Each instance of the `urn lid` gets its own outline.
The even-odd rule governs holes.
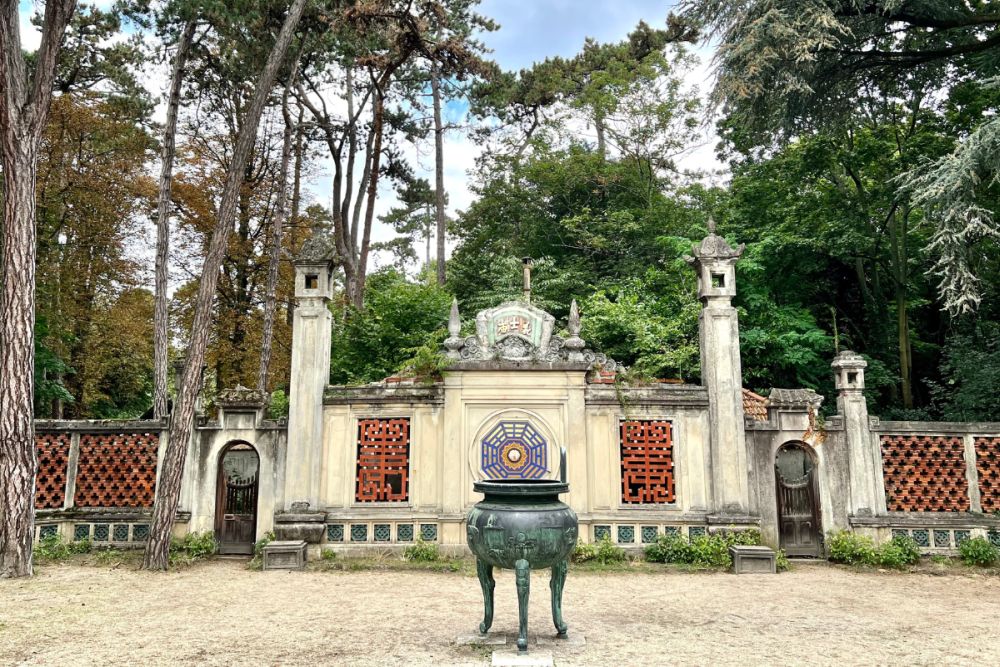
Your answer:
[[[569,486],[567,482],[555,480],[505,479],[496,479],[494,480],[483,480],[474,482],[474,491],[486,494],[489,497],[525,498],[551,496],[568,492]]]

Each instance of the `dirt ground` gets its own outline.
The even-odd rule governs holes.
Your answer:
[[[482,607],[477,579],[464,574],[425,572],[254,572],[235,561],[216,561],[165,574],[75,565],[46,565],[33,580],[0,581],[0,664],[59,665],[93,664],[414,665],[488,665],[490,648],[455,645],[456,637],[474,632]],[[536,649],[554,654],[556,665],[768,664],[988,664],[1000,656],[1000,578],[967,574],[928,575],[861,572],[808,564],[777,576],[737,576],[721,573],[569,573],[563,605],[572,636],[585,635],[585,645]],[[516,598],[513,573],[504,571],[497,575],[495,631],[516,634]],[[533,576],[530,628],[541,637],[553,635],[549,614],[547,575]]]

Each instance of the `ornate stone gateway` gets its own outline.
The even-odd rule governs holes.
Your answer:
[[[256,527],[259,468],[259,457],[253,447],[245,443],[233,443],[226,447],[219,459],[219,467],[216,518],[216,531],[220,554],[252,554],[255,539]]]
[[[531,569],[551,568],[550,584],[552,617],[559,636],[566,637],[567,626],[562,617],[562,594],[568,569],[568,558],[576,544],[578,535],[578,520],[573,510],[559,500],[559,495],[568,492],[564,449],[561,458],[560,480],[512,479],[486,480],[474,483],[475,491],[485,494],[485,498],[474,506],[467,519],[467,537],[469,546],[477,559],[477,570],[484,597],[484,619],[478,629],[485,634],[492,625],[495,581],[493,575],[493,567],[515,569],[519,609],[519,633],[517,644],[520,651],[527,651],[527,621]]]

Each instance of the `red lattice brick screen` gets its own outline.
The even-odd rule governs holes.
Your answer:
[[[38,462],[35,495],[35,509],[60,509],[64,505],[70,444],[70,436],[66,434],[37,434],[35,439]]]
[[[408,418],[395,418],[393,419],[368,419],[359,421],[356,487],[356,500],[360,502],[391,501],[406,501],[408,496],[409,452],[409,434],[410,422]]]
[[[79,459],[74,500],[75,507],[152,507],[155,493],[158,435],[147,433],[137,434],[85,434],[81,436]]]
[[[983,512],[991,512],[1000,511],[1000,438],[977,437],[974,441],[977,459],[977,466],[982,508]]]
[[[883,435],[881,439],[883,469],[888,511],[921,511],[942,512],[970,510],[963,439],[959,437]]]
[[[671,422],[662,420],[632,420],[621,422],[621,453],[622,503],[670,503],[675,501],[675,489],[672,454]]]

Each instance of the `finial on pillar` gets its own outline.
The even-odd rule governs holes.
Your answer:
[[[574,298],[571,303],[567,325],[567,328],[570,335],[564,342],[564,347],[570,350],[570,361],[582,360],[582,356],[581,352],[586,345],[585,341],[580,338],[579,334],[581,330],[581,320],[577,303]]]
[[[531,269],[533,265],[533,260],[529,257],[525,257],[522,259],[523,267],[523,299],[525,302],[530,304],[531,300]]]
[[[452,302],[449,318],[448,326],[449,336],[444,342],[444,347],[448,350],[447,355],[450,359],[460,359],[460,354],[459,350],[464,346],[464,342],[460,336],[461,330],[461,322],[457,298],[456,296]]]
[[[709,234],[716,234],[716,223],[713,216],[709,215],[707,222],[707,226]]]

